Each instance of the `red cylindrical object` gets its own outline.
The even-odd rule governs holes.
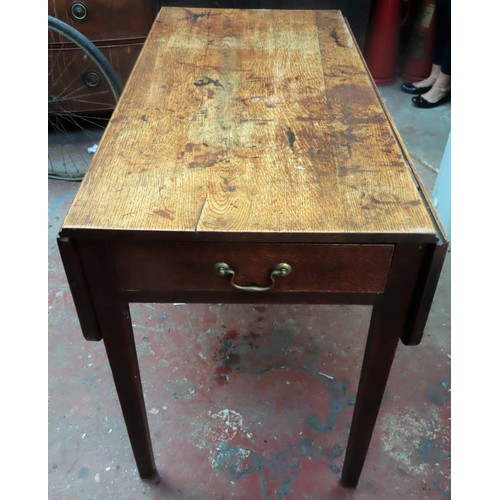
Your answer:
[[[432,63],[434,54],[436,17],[435,12],[435,0],[423,0],[419,13],[408,42],[401,72],[401,79],[410,82],[417,82],[428,77],[431,71]]]
[[[368,67],[372,76],[376,83],[381,85],[390,84],[395,81],[397,74],[397,65],[401,16],[400,0],[378,0],[374,13],[370,22],[364,56]]]

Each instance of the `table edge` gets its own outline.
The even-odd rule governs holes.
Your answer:
[[[234,232],[212,231],[208,232],[148,230],[81,228],[64,226],[60,230],[58,238],[66,238],[88,240],[129,241],[154,241],[203,242],[245,242],[250,244],[269,243],[312,244],[316,243],[390,244],[404,243],[425,244],[443,244],[447,242],[441,238],[439,233],[327,233],[308,233],[304,232],[296,233],[262,232]]]

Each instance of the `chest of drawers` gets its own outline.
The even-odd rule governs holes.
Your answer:
[[[114,68],[121,80],[122,84],[126,83],[146,38],[158,10],[157,2],[150,0],[86,0],[82,1],[66,0],[48,0],[48,14],[65,22],[79,31],[98,47]],[[55,39],[49,46],[49,58],[59,58],[61,64],[71,64],[71,69],[63,71],[60,67],[61,81],[58,82],[58,88],[64,88],[71,87],[76,82],[86,82],[86,77],[85,73],[86,69],[85,61],[77,55],[78,49],[70,49],[64,60],[58,55],[60,47]],[[113,99],[109,98],[106,107],[100,101],[98,108],[92,103],[98,102],[100,89],[96,86],[89,85],[86,90],[88,98],[76,106],[72,111],[81,112],[112,110],[116,104]]]

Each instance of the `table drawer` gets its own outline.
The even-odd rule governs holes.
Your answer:
[[[254,286],[260,289],[270,287],[275,281],[272,291],[306,292],[311,291],[357,293],[378,293],[383,292],[393,252],[393,245],[309,244],[186,243],[166,242],[116,243],[111,247],[119,289],[126,291],[223,291],[234,289],[235,293],[245,293],[232,285],[231,280],[240,287]],[[284,262],[291,267],[291,274],[271,276],[274,265]],[[217,274],[216,263],[226,263],[234,272],[234,276]]]

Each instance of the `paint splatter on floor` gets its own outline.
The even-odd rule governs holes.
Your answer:
[[[100,351],[100,344],[91,345],[93,351],[80,380],[87,380],[80,389],[88,391],[84,398],[106,411],[107,425],[94,433],[102,438],[96,443],[84,422],[81,428],[83,454],[73,467],[77,488],[91,488],[90,482],[110,491],[110,478],[125,480],[132,474],[138,482],[131,486],[130,495],[134,497],[185,499],[237,498],[241,500],[310,498],[316,500],[347,497],[339,482],[353,407],[370,310],[360,308],[311,306],[261,306],[195,305],[176,306],[147,304],[131,306],[133,321],[139,325],[136,339],[149,421],[160,478],[159,485],[141,483],[138,479],[117,402],[108,407],[114,395],[111,377],[105,368],[105,354]],[[423,492],[423,498],[448,498],[449,441],[445,440],[447,400],[445,365],[441,377],[422,385],[422,396],[429,408],[412,408],[410,392],[390,385],[356,498],[360,499],[389,498],[382,482],[371,478],[384,478],[391,475],[400,492]],[[110,446],[111,439],[102,440],[109,430],[120,437],[120,446]],[[99,465],[90,458],[94,455],[109,457]],[[64,462],[60,461],[50,474],[55,475]]]

